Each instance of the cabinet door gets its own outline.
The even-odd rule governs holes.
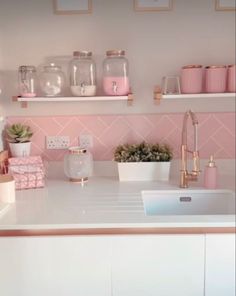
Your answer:
[[[103,237],[93,237],[89,236],[83,237],[65,236],[67,237],[51,237],[5,238],[0,238],[0,294],[6,296],[40,296],[44,295],[61,296],[99,296],[111,296],[111,268],[110,264],[111,256],[109,238]]]
[[[138,296],[167,296],[178,295],[204,296],[204,235],[144,235],[142,236],[120,237],[114,238],[112,242],[112,276],[113,296],[129,296],[133,295]]]
[[[205,296],[235,296],[235,234],[220,234],[216,235],[214,234],[210,235],[206,235],[206,289]]]

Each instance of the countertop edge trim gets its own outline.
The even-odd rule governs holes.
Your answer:
[[[69,236],[82,235],[86,236],[93,235],[137,235],[160,234],[209,234],[232,233],[236,233],[236,228],[234,227],[181,227],[177,228],[178,227],[174,228],[103,228],[81,229],[31,229],[25,230],[0,230],[0,237],[21,237],[44,236]]]

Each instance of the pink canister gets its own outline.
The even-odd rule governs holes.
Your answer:
[[[226,90],[227,71],[227,67],[225,66],[208,66],[206,67],[205,78],[205,84],[206,92],[209,93],[224,93]]]
[[[230,92],[236,92],[236,65],[229,65],[228,68],[228,74],[227,87],[227,91]]]
[[[181,74],[181,93],[191,94],[200,93],[202,92],[203,78],[203,69],[201,65],[189,65],[182,67]]]

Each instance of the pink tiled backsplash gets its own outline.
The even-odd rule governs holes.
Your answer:
[[[19,122],[30,125],[34,133],[32,140],[32,155],[42,155],[45,159],[52,160],[62,160],[66,150],[47,150],[45,147],[45,136],[54,136],[56,135],[69,136],[71,145],[78,145],[78,136],[81,134],[92,134],[94,146],[91,151],[95,160],[112,160],[115,147],[120,144],[125,143],[136,143],[142,141],[168,143],[173,149],[175,159],[180,157],[181,131],[183,118],[183,114],[178,113],[176,114],[146,114],[124,115],[92,115],[41,117],[7,117],[7,124]],[[207,158],[212,154],[217,158],[235,158],[235,113],[198,113],[199,129],[198,128],[199,140],[198,144],[201,158]],[[192,128],[189,123],[188,133],[189,137],[188,140],[190,149],[192,144]]]

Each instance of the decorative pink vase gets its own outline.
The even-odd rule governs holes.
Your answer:
[[[206,67],[205,78],[205,84],[206,92],[209,93],[222,93],[226,92],[226,88],[227,72],[227,67],[225,66],[208,66]]]
[[[189,65],[182,67],[181,74],[181,93],[191,94],[200,93],[202,92],[203,78],[203,69],[201,65]]]

